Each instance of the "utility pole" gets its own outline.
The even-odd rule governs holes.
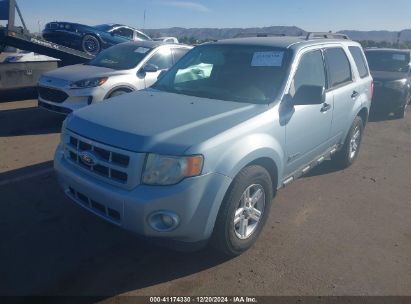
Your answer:
[[[146,21],[146,9],[144,9],[143,24],[143,31],[145,29]]]
[[[400,45],[400,37],[402,33],[402,31],[400,31],[397,33],[397,37],[396,46],[398,49]]]

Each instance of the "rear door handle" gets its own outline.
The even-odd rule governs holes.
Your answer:
[[[326,112],[331,109],[331,104],[325,103],[324,102],[322,109],[321,107],[321,112]]]
[[[351,94],[351,98],[355,99],[356,98],[360,95],[359,94],[357,91],[353,91],[352,96]]]

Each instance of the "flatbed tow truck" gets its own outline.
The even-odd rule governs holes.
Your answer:
[[[38,36],[31,34],[27,28],[16,0],[0,0],[0,20],[7,21],[7,26],[0,26],[0,53],[4,50],[6,46],[12,47],[27,51],[33,52],[55,58],[60,60],[53,61],[35,62],[19,62],[3,64],[0,63],[0,90],[15,89],[26,87],[32,87],[36,85],[37,81],[42,74],[47,71],[62,66],[87,62],[95,56],[54,43],[48,41]],[[21,22],[22,26],[15,26],[16,15],[16,11]]]

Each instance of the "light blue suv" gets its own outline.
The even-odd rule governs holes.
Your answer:
[[[74,112],[64,121],[60,143],[56,151],[54,165],[63,190],[74,202],[110,222],[138,234],[191,247],[203,245],[209,241],[226,255],[238,255],[253,245],[267,220],[272,200],[277,190],[299,177],[330,156],[340,167],[349,167],[357,157],[364,128],[367,121],[373,90],[372,80],[361,46],[345,37],[326,35],[324,39],[309,34],[306,38],[270,37],[231,39],[198,46],[189,52],[150,89],[117,97],[105,102]]]

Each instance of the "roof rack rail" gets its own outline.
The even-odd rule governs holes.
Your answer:
[[[275,34],[261,33],[257,33],[256,37],[284,37],[287,35],[283,34]]]
[[[314,39],[316,38],[335,39],[339,39],[350,40],[349,36],[344,34],[327,32],[308,32],[306,38],[306,40]]]
[[[258,37],[283,37],[287,36],[284,34],[279,34],[261,33],[240,33],[236,35],[235,34],[234,38],[241,38]]]

